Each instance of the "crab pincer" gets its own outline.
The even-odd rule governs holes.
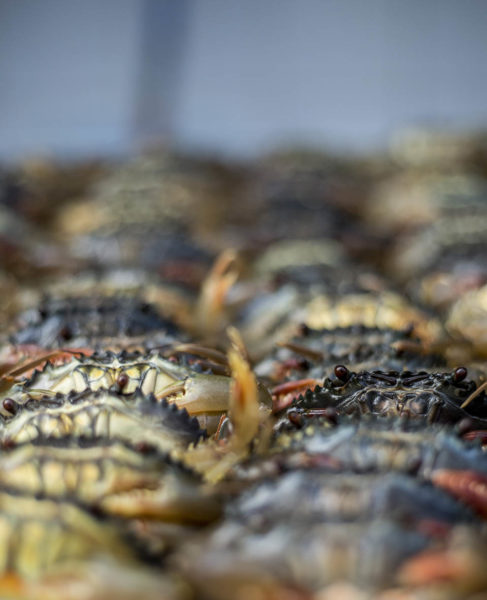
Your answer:
[[[169,402],[173,402],[180,408],[186,409],[189,414],[198,418],[200,425],[206,429],[210,435],[217,430],[221,417],[227,413],[230,407],[230,401],[232,385],[232,378],[227,376],[199,374],[195,373],[184,377],[165,387],[156,394],[158,399],[165,399]],[[268,393],[264,386],[258,384],[258,393],[259,401],[265,404],[269,401]],[[174,375],[181,374],[181,368],[174,365]]]

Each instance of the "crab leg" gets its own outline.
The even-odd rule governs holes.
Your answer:
[[[481,440],[482,445],[487,444],[487,430],[471,430],[473,431],[468,431],[462,436],[464,440],[470,441],[474,441],[478,439]]]
[[[484,517],[487,517],[487,475],[468,470],[460,470],[440,469],[433,472],[431,478],[434,484],[444,489],[470,506]]]
[[[185,344],[179,344],[171,348],[171,351],[176,352],[183,352],[193,354],[200,356],[204,358],[208,358],[219,364],[227,366],[228,362],[227,358],[225,354],[217,350],[196,344],[187,343]]]
[[[0,392],[6,391],[12,387],[16,382],[16,378],[32,370],[46,362],[52,358],[55,358],[66,353],[66,350],[59,350],[47,353],[37,358],[7,371],[2,374],[0,378]]]
[[[315,361],[319,361],[323,360],[324,356],[322,352],[316,351],[301,345],[295,343],[289,342],[284,343],[279,345],[290,350],[296,353],[311,359]]]
[[[312,388],[321,383],[321,382],[313,378],[306,379],[303,379],[286,382],[275,387],[271,391],[273,399],[273,413],[279,412],[289,406],[295,398],[297,398],[301,393],[307,389]]]
[[[485,390],[487,389],[487,381],[486,381],[475,390],[463,403],[460,408],[464,409],[467,406],[478,396]]]

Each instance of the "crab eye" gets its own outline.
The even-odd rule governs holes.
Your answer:
[[[459,367],[454,370],[452,377],[454,383],[459,383],[465,379],[467,377],[468,371],[465,367]]]
[[[5,398],[3,401],[2,405],[4,409],[9,415],[13,416],[17,413],[18,407],[18,405],[16,401],[11,398]]]
[[[341,365],[336,365],[334,369],[334,373],[337,378],[338,379],[343,382],[345,382],[349,379],[350,373],[348,369],[345,366]]]
[[[127,384],[129,380],[128,374],[122,373],[117,377],[116,383],[119,389],[122,390]]]

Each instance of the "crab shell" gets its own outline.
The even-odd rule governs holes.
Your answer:
[[[447,330],[451,333],[454,339],[468,344],[471,353],[483,358],[487,357],[487,285],[485,285],[478,290],[468,292],[454,304],[449,313],[446,325]]]
[[[156,353],[143,354],[122,352],[118,354],[108,352],[87,357],[76,357],[65,364],[58,366],[47,364],[42,371],[36,373],[28,380],[8,390],[8,397],[21,405],[30,398],[35,398],[45,395],[67,394],[71,392],[79,393],[87,391],[109,390],[129,395],[139,390],[144,395],[153,394],[160,400],[165,399],[199,418],[202,425],[211,431],[215,431],[221,416],[228,410],[232,379],[226,376],[203,374],[188,366],[176,364]],[[263,401],[269,394],[261,385],[260,391]],[[6,416],[4,408],[0,411]]]
[[[127,518],[148,518],[169,522],[204,523],[219,515],[219,502],[217,496],[205,490],[200,477],[182,464],[146,443],[132,444],[128,441],[109,438],[64,437],[60,438],[38,438],[27,443],[4,449],[0,458],[0,485],[35,496],[45,495],[57,499],[70,498],[90,507],[94,507],[106,514]]]
[[[15,344],[33,344],[46,348],[56,348],[68,345],[76,347],[88,345],[95,346],[119,339],[126,339],[159,334],[159,344],[168,343],[184,336],[175,323],[159,314],[155,306],[135,297],[119,295],[115,296],[81,297],[53,299],[46,299],[35,309],[22,314],[19,319],[21,327],[11,335],[11,341]]]
[[[0,492],[0,505],[1,509],[0,522],[0,575],[16,574],[27,580],[31,580],[52,572],[63,566],[74,564],[105,554],[126,562],[134,561],[134,555],[127,542],[111,522],[95,517],[72,502],[45,498],[36,498],[18,491],[3,489]]]
[[[78,394],[72,392],[66,395],[43,396],[18,405],[15,413],[1,418],[0,437],[1,443],[8,446],[31,441],[43,437],[63,437],[68,436],[93,438],[98,437],[126,440],[135,443],[153,444],[162,452],[171,452],[183,449],[205,436],[196,419],[188,415],[187,411],[165,401],[159,401],[153,396],[145,396],[139,392],[129,395],[124,395],[102,390],[95,392],[87,390]]]
[[[338,364],[353,364],[357,370],[371,370],[379,368],[383,370],[411,370],[419,368],[431,370],[446,366],[441,356],[430,354],[411,329],[404,330],[386,329],[361,325],[352,326],[318,330],[303,327],[299,335],[280,346],[256,366],[256,373],[271,380],[274,384],[281,383],[283,379],[290,380],[305,378],[321,379],[323,373]]]
[[[334,409],[340,414],[372,414],[386,416],[400,416],[412,419],[424,419],[431,423],[441,423],[454,424],[467,417],[478,427],[487,429],[487,409],[485,405],[485,395],[481,395],[476,399],[475,408],[476,412],[469,412],[474,408],[472,404],[467,412],[461,406],[476,389],[476,383],[469,381],[455,381],[455,373],[442,373],[382,371],[347,373],[344,377],[348,379],[325,379],[323,386],[318,386],[313,390],[308,390],[293,405],[289,410],[305,413],[328,408]]]

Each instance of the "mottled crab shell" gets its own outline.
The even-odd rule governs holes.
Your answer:
[[[63,365],[46,364],[42,371],[35,372],[31,378],[11,389],[8,394],[21,403],[22,399],[45,394],[68,393],[72,391],[79,393],[88,390],[94,391],[104,389],[130,394],[138,390],[145,394],[153,393],[157,396],[169,386],[190,376],[203,376],[197,366],[193,367],[168,360],[156,352],[145,353],[124,351],[117,353],[108,351],[87,356],[76,356]]]
[[[442,491],[403,473],[369,473],[333,472],[322,470],[318,466],[303,470],[297,469],[274,479],[266,479],[254,485],[228,506],[227,516],[256,527],[259,517],[267,524],[271,521],[275,524],[292,520],[307,523],[312,527],[314,523],[323,521],[362,522],[393,515],[396,520],[416,523],[423,519],[433,519],[451,524],[475,521],[474,514]],[[295,516],[297,504],[301,508]]]
[[[68,344],[78,346],[86,345],[95,346],[111,340],[147,336],[158,332],[161,338],[159,341],[162,345],[164,338],[167,343],[183,336],[176,324],[160,315],[154,305],[129,296],[100,296],[96,297],[80,297],[56,299],[44,299],[38,308],[24,313],[19,319],[21,326],[11,337],[12,344],[34,344],[44,348],[61,347]]]
[[[413,306],[402,296],[394,292],[387,291],[373,292],[351,293],[338,297],[317,294],[305,307],[303,322],[312,329],[330,329],[355,325],[361,325],[372,328],[393,329],[402,331],[413,325],[416,335],[422,340],[429,342],[436,340],[440,335],[441,329],[439,322],[423,311]]]
[[[480,288],[480,289],[466,293],[455,303],[449,312],[446,327],[450,334],[454,337],[455,341],[460,341],[469,345],[470,352],[482,357],[487,357],[487,284]]]
[[[398,247],[392,259],[390,268],[395,277],[402,279],[411,295],[423,303],[434,307],[439,310],[444,310],[470,290],[479,289],[487,280],[487,269],[485,265],[485,257],[487,250],[487,229],[486,224],[487,210],[484,205],[482,214],[474,214],[449,215],[436,221],[433,225],[411,238],[406,238]]]
[[[289,410],[310,414],[314,411],[329,408],[335,409],[339,414],[373,414],[385,416],[401,416],[413,419],[425,419],[430,423],[441,423],[454,424],[467,416],[477,425],[483,428],[487,427],[487,408],[484,394],[480,394],[470,406],[468,412],[460,407],[476,389],[475,382],[463,380],[467,370],[458,369],[453,373],[442,373],[382,371],[351,373],[345,368],[335,379],[326,378],[322,387],[318,386],[313,390],[308,390],[294,404]]]
[[[57,394],[29,400],[23,404],[17,404],[15,414],[1,418],[0,437],[2,443],[7,446],[30,441],[42,437],[63,437],[68,436],[93,438],[98,437],[126,440],[131,442],[152,444],[163,452],[171,452],[197,442],[205,435],[199,426],[197,419],[189,416],[186,410],[180,409],[164,400],[159,401],[153,396],[146,396],[139,392],[129,395],[125,395],[105,390],[94,392],[88,390],[81,393]]]
[[[110,265],[115,267],[120,266],[153,270],[165,280],[190,289],[198,289],[212,262],[213,256],[189,236],[189,232],[175,223],[166,223],[163,227],[153,222],[136,224],[132,223],[103,227],[89,234],[73,239],[71,243],[73,254],[95,267]]]
[[[444,468],[460,470],[471,470],[487,474],[487,456],[479,444],[463,441],[456,432],[443,425],[431,425],[423,420],[408,420],[398,417],[384,417],[364,414],[358,421],[351,417],[341,417],[337,428],[325,419],[305,418],[300,426],[283,422],[277,427],[268,460],[252,463],[248,470],[249,474],[258,466],[256,473],[273,472],[273,463],[281,470],[310,468],[332,471],[363,473],[387,473],[392,471],[406,473],[428,480],[433,470]]]
[[[262,356],[276,343],[289,340],[297,333],[301,324],[317,330],[343,328],[358,326],[373,328],[404,330],[412,325],[417,336],[426,341],[436,339],[440,332],[440,325],[422,311],[412,306],[401,295],[387,290],[385,282],[373,272],[361,270],[345,262],[337,265],[295,265],[295,269],[282,269],[267,284],[267,288],[246,306],[239,317],[242,332],[253,353]]]
[[[108,390],[118,393],[131,394],[138,390],[144,395],[153,394],[160,400],[165,399],[181,408],[187,409],[189,414],[197,416],[202,426],[211,432],[215,431],[221,416],[228,410],[231,382],[231,377],[201,372],[201,365],[191,362],[191,357],[184,353],[174,360],[169,360],[155,352],[144,353],[123,351],[117,354],[108,351],[90,356],[75,357],[63,365],[46,364],[42,371],[35,372],[31,378],[12,387],[4,394],[3,402],[0,406],[0,414],[8,418],[16,409],[16,404],[24,404],[27,400],[47,395],[78,393],[86,391]]]
[[[27,443],[4,449],[0,457],[0,485],[35,496],[42,495],[50,498],[74,500],[114,516],[157,519],[162,521],[200,523],[210,520],[219,514],[219,503],[217,497],[204,492],[200,477],[182,464],[144,442],[134,445],[125,440],[101,438],[64,437],[60,438],[38,438]]]
[[[423,551],[447,547],[452,538],[448,535],[440,542],[417,527],[391,519],[374,519],[363,522],[338,522],[318,520],[312,524],[299,518],[300,512],[295,505],[289,519],[275,524],[266,520],[267,513],[253,520],[253,526],[229,518],[202,542],[183,545],[178,554],[179,563],[186,576],[206,592],[204,596],[219,599],[230,598],[234,592],[245,594],[251,585],[253,590],[276,581],[282,586],[315,592],[330,584],[341,581],[354,582],[366,593],[365,598],[373,597],[373,591],[389,585],[397,586],[399,570],[407,560]],[[486,548],[485,539],[471,530],[472,537],[479,538],[484,553]]]
[[[197,210],[202,204],[205,208],[215,194],[220,184],[220,177],[227,172],[219,166],[166,152],[150,152],[117,166],[104,176],[91,191],[90,197],[70,204],[59,216],[58,224],[62,232],[70,236],[74,234],[89,233],[104,226],[113,228],[121,224],[131,225],[156,223],[160,228],[169,222],[188,223],[193,221],[205,211]]]
[[[360,325],[353,325],[348,327],[314,330],[307,327],[302,327],[299,335],[292,338],[282,346],[277,348],[256,367],[257,374],[271,379],[275,383],[283,382],[283,378],[289,379],[306,378],[322,378],[322,373],[338,364],[352,364],[356,370],[412,370],[420,368],[438,369],[445,366],[445,360],[440,356],[426,353],[422,344],[415,336],[411,328],[405,330],[385,329]]]
[[[35,318],[36,310],[51,298],[60,303],[66,298],[77,298],[81,304],[89,305],[98,299],[102,301],[106,298],[126,301],[148,305],[161,316],[185,330],[191,325],[191,309],[195,300],[195,295],[190,291],[164,277],[153,270],[147,271],[141,270],[139,266],[132,267],[114,266],[103,264],[91,269],[87,267],[72,275],[50,280],[42,286],[42,295],[37,294],[30,302],[26,302],[25,310],[32,310]]]
[[[36,497],[17,491],[1,488],[0,493],[0,573],[4,575],[9,574],[16,574],[28,580],[53,572],[58,568],[105,554],[125,561],[133,559],[133,554],[128,545],[112,523],[94,516],[72,502],[41,497]]]
[[[235,203],[239,214],[234,216],[242,223],[242,207],[245,207],[244,215],[251,219],[252,227],[247,227],[247,240],[262,242],[289,239],[290,235],[307,239],[314,237],[338,238],[350,230],[351,212],[342,209],[339,202],[345,198],[349,201],[355,195],[357,186],[349,170],[339,169],[328,157],[320,156],[312,157],[307,151],[306,155],[298,158],[296,154],[276,157],[260,160],[252,178],[244,188],[242,201]],[[338,190],[345,192],[342,196]]]
[[[371,592],[384,585],[399,585],[398,573],[407,561],[422,552],[445,551],[454,546],[459,535],[468,534],[467,548],[476,548],[485,553],[487,541],[481,522],[470,509],[453,499],[448,492],[431,485],[432,475],[439,469],[475,470],[478,474],[487,472],[487,458],[479,446],[464,442],[447,427],[427,424],[424,420],[408,421],[403,419],[367,416],[357,422],[346,416],[337,428],[324,421],[309,420],[293,431],[277,431],[270,453],[253,459],[247,466],[246,479],[257,482],[227,506],[226,518],[201,541],[183,546],[178,558],[190,576],[217,598],[227,597],[219,592],[230,581],[234,589],[250,585],[260,585],[272,578],[288,585],[317,590],[338,580],[352,581]]]

